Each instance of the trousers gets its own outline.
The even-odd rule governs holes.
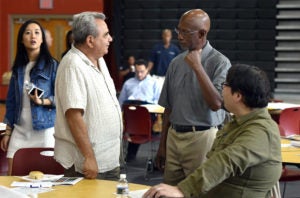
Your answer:
[[[171,126],[168,131],[167,141],[166,148],[166,159],[164,175],[164,183],[171,185],[176,185],[190,174],[203,163],[206,159],[206,155],[210,150],[214,141],[217,131],[217,127],[211,127],[210,129],[202,131],[194,131],[183,133],[176,132]]]

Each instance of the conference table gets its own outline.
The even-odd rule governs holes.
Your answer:
[[[65,198],[69,197],[84,198],[88,197],[91,198],[97,198],[101,197],[110,198],[115,198],[116,196],[115,194],[117,182],[116,181],[98,180],[90,180],[85,179],[72,186],[55,186],[52,191],[39,194],[38,198]],[[281,139],[281,144],[282,162],[287,163],[300,164],[300,147],[295,147],[290,145],[291,140],[285,139]],[[0,185],[3,186],[9,187],[13,181],[22,181],[21,178],[13,176],[0,176]],[[135,191],[148,189],[150,187],[144,185],[129,183],[129,187],[130,191]]]
[[[161,106],[157,104],[143,104],[145,105],[140,105],[146,108],[149,112],[149,113],[162,114],[164,113],[164,107]]]
[[[279,115],[281,112],[283,110],[287,108],[296,107],[300,107],[300,104],[287,103],[281,102],[269,102],[267,107],[270,113],[275,115]],[[164,112],[164,107],[161,106],[157,104],[147,104],[143,105],[140,105],[146,108],[151,113],[163,114]]]
[[[300,147],[296,147],[291,145],[291,140],[285,139],[281,139],[281,146],[282,162],[285,163],[300,164]]]
[[[38,198],[69,198],[73,197],[78,198],[115,198],[116,196],[115,194],[117,182],[113,181],[101,180],[92,180],[84,179],[72,186],[54,186],[52,191],[38,194]],[[9,187],[13,181],[22,181],[21,178],[12,176],[0,176],[0,185],[4,186]],[[129,187],[130,191],[143,190],[150,188],[148,187],[150,186],[141,185],[137,184],[129,183]]]

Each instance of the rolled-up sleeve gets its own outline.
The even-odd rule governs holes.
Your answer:
[[[222,83],[226,81],[227,72],[231,66],[231,64],[229,60],[227,59],[223,59],[216,67],[216,69],[213,78],[212,82],[215,87],[222,96]]]

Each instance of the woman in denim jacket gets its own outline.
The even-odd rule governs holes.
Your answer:
[[[42,27],[37,21],[29,20],[24,23],[19,30],[17,42],[17,51],[12,70],[12,76],[9,87],[8,94],[6,101],[6,113],[4,121],[7,125],[5,135],[1,141],[1,149],[7,152],[8,163],[9,165],[8,175],[11,174],[12,159],[16,151],[21,148],[30,147],[54,147],[54,136],[53,138],[55,117],[56,113],[55,109],[54,92],[55,80],[58,63],[51,55],[48,49],[45,38],[45,34]],[[44,91],[42,97],[36,89],[29,93],[28,85],[34,85]]]

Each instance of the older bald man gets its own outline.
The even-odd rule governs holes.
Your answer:
[[[179,43],[185,51],[173,59],[167,71],[166,78],[160,98],[159,104],[165,108],[163,127],[160,144],[157,155],[156,164],[160,169],[164,169],[164,182],[171,185],[176,185],[190,174],[201,164],[206,160],[206,154],[210,150],[217,131],[217,126],[222,124],[226,113],[221,109],[222,103],[221,90],[222,92],[222,82],[224,82],[227,72],[231,65],[229,60],[223,55],[211,46],[207,39],[207,35],[210,29],[210,18],[203,10],[195,9],[187,12],[183,14],[176,29],[178,36]]]

